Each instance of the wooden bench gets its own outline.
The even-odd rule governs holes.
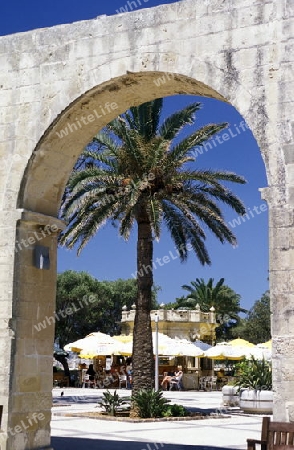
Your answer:
[[[261,450],[294,450],[294,423],[282,422],[271,421],[269,417],[263,417],[261,436],[260,440],[251,439],[247,439],[247,450],[256,450],[256,445],[260,445]]]

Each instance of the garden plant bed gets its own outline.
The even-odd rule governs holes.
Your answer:
[[[131,418],[125,413],[114,416],[107,415],[99,412],[81,412],[79,413],[55,413],[55,415],[60,415],[68,417],[84,417],[99,420],[119,421],[134,422],[154,422],[177,421],[184,421],[197,420],[210,419],[229,418],[229,415],[225,415],[214,413],[210,414],[195,412],[188,416],[178,417],[171,417],[149,418]]]

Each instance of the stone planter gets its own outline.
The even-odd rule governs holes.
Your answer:
[[[243,389],[240,393],[240,408],[245,412],[251,413],[266,414],[272,414],[273,410],[273,391]]]
[[[238,387],[226,385],[222,387],[222,391],[223,405],[230,406],[239,406],[239,394],[237,393]]]

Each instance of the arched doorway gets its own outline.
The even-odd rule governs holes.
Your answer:
[[[200,1],[196,11],[192,2],[181,2],[175,6],[163,6],[161,19],[155,22],[151,10],[136,39],[127,39],[129,29],[136,29],[136,14],[85,22],[80,28],[75,24],[25,34],[18,39],[24,48],[34,50],[36,40],[39,46],[29,62],[26,74],[18,75],[24,61],[20,52],[18,65],[12,67],[5,86],[7,92],[0,91],[0,99],[10,107],[5,116],[4,170],[1,180],[1,237],[3,321],[1,341],[3,345],[1,370],[2,381],[1,397],[2,412],[0,437],[7,449],[43,448],[50,445],[51,375],[53,328],[50,324],[38,332],[35,325],[48,316],[49,323],[54,314],[57,232],[63,225],[56,218],[64,187],[74,163],[83,147],[100,128],[129,107],[155,98],[184,93],[211,97],[231,103],[242,115],[250,127],[259,145],[265,163],[269,188],[262,193],[269,206],[271,293],[272,298],[274,349],[274,385],[279,388],[275,395],[275,418],[282,420],[294,419],[294,392],[291,371],[293,367],[293,273],[294,263],[292,251],[294,162],[293,158],[291,120],[293,116],[292,99],[285,99],[283,84],[288,80],[289,63],[273,51],[270,61],[267,56],[272,49],[268,42],[268,5],[277,13],[277,20],[283,20],[275,2],[264,5],[264,15],[260,14],[261,5],[255,5],[247,11],[246,33],[235,28],[230,18],[233,9],[238,21],[244,13],[242,0],[221,12],[202,10],[203,5]],[[113,51],[110,36],[113,30],[124,30],[122,44]],[[222,20],[215,21],[221,26],[211,35],[209,25],[212,13],[223,14]],[[7,56],[14,47],[13,37],[1,37]],[[201,28],[195,27],[193,20],[203,11]],[[280,64],[283,78],[276,77]],[[53,49],[48,52],[48,40]],[[251,20],[255,12],[258,20]],[[281,32],[281,48],[284,37]]]

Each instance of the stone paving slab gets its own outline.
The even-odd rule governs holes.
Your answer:
[[[52,445],[55,450],[79,450],[84,447],[88,450],[100,449],[113,450],[161,450],[189,450],[189,448],[197,450],[247,450],[246,438],[259,438],[261,427],[261,416],[243,416],[235,413],[226,418],[219,418],[190,421],[134,423],[118,421],[106,421],[95,419],[79,417],[66,417],[59,414],[83,411],[94,411],[97,404],[102,395],[103,390],[81,389],[70,389],[63,389],[64,395],[60,396],[61,390],[53,389],[53,401],[55,405],[52,409],[53,414],[51,426],[52,430]],[[206,412],[216,412],[222,408],[222,392],[174,391],[164,393],[165,397],[170,399],[174,403],[179,403],[190,409]],[[130,395],[130,391],[120,390],[119,395]]]

